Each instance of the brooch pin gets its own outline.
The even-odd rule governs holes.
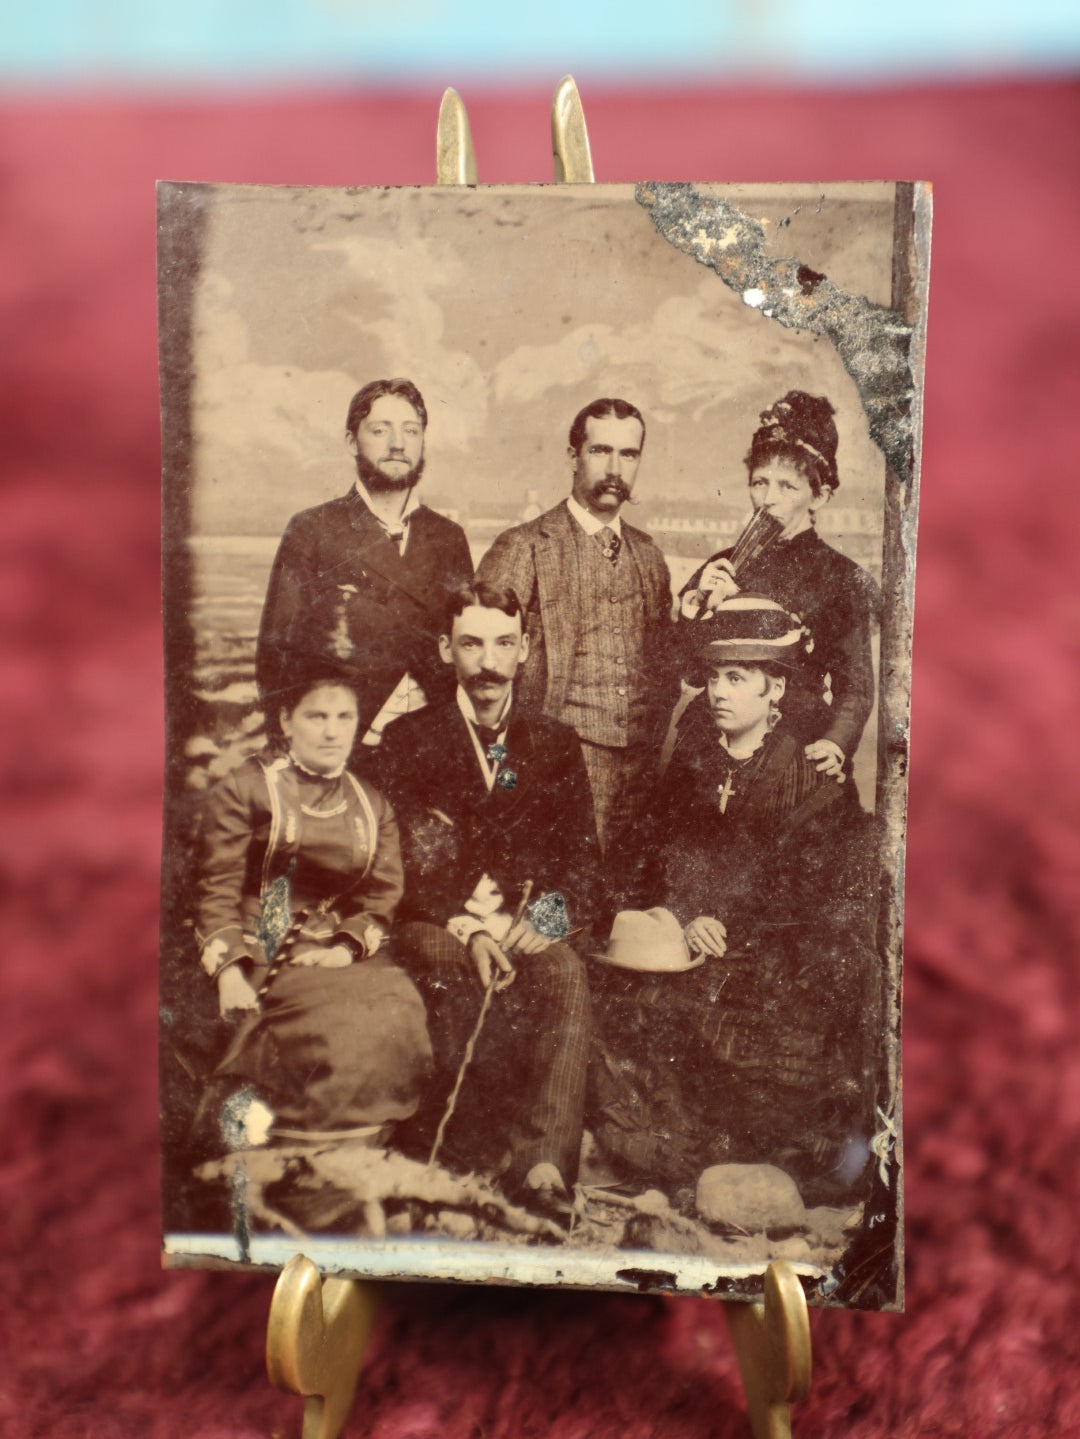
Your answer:
[[[496,781],[501,788],[508,791],[516,788],[517,778],[516,773],[511,770],[506,770],[499,773]]]
[[[501,762],[507,757],[508,751],[504,744],[496,742],[488,746],[486,753],[489,760],[496,764]]]

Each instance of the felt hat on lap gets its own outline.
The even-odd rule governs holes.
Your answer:
[[[682,928],[675,916],[666,908],[654,908],[647,911],[623,911],[616,915],[607,949],[595,957],[613,966],[645,972],[676,973],[695,968],[704,962],[705,956],[692,956],[684,939]]]

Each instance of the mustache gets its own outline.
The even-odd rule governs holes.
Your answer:
[[[608,477],[593,485],[593,493],[597,494],[607,491],[616,496],[621,502],[625,502],[631,498],[631,490],[621,478],[615,477]]]
[[[485,684],[503,684],[508,682],[508,677],[493,671],[485,669],[467,678],[465,682],[465,687],[470,690]]]

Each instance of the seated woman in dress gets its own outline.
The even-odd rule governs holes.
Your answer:
[[[792,390],[763,414],[746,459],[754,518],[761,518],[748,542],[718,553],[690,578],[680,595],[680,624],[709,622],[719,601],[742,590],[766,595],[801,617],[813,633],[815,650],[798,693],[789,692],[786,713],[793,730],[804,740],[807,756],[826,774],[839,776],[857,748],[873,705],[875,692],[871,650],[871,619],[878,605],[875,582],[861,567],[822,540],[814,527],[816,514],[827,504],[840,484],[837,463],[838,434],[828,399]]]
[[[872,930],[878,871],[871,821],[851,789],[820,772],[785,718],[787,700],[808,640],[801,622],[770,599],[741,594],[719,604],[689,680],[705,686],[704,704],[684,716],[658,808],[651,899],[676,917],[686,940],[680,972],[652,974],[612,967],[599,974],[594,1023],[599,1035],[596,1075],[600,1114],[593,1131],[603,1152],[638,1179],[677,1194],[714,1163],[769,1163],[789,1173],[809,1205],[842,1196],[865,1170],[872,1127],[881,979]]]
[[[270,1106],[274,1138],[291,1142],[378,1133],[415,1112],[431,1070],[431,1051],[421,997],[409,977],[390,959],[387,944],[393,914],[404,889],[396,820],[384,796],[346,769],[358,722],[357,696],[346,678],[327,670],[302,681],[286,696],[279,712],[283,749],[251,757],[218,783],[208,797],[202,828],[197,920],[203,968],[217,986],[221,1014],[241,1021],[215,1076],[212,1092],[219,1105],[245,1086]]]

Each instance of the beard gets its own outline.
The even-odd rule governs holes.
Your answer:
[[[425,458],[423,453],[414,467],[398,475],[388,475],[358,452],[355,457],[358,477],[363,485],[372,493],[402,492],[411,490],[418,484],[424,472]]]

